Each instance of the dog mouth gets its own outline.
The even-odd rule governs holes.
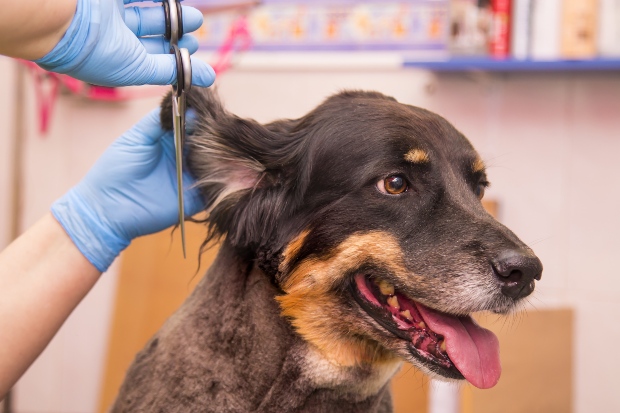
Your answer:
[[[501,368],[499,358],[499,346],[497,338],[492,332],[481,327],[469,316],[456,316],[431,309],[411,299],[387,282],[364,274],[356,274],[351,285],[352,295],[362,309],[382,327],[397,337],[407,342],[407,348],[412,357],[428,370],[446,378],[457,379],[465,379],[478,388],[489,388],[494,386],[499,379]]]

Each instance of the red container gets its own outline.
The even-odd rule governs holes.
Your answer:
[[[489,53],[492,57],[499,58],[507,58],[510,54],[510,41],[511,5],[511,0],[492,0],[491,4],[492,10],[492,27],[491,38],[489,44]]]

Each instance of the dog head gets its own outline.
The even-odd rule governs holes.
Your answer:
[[[497,338],[471,320],[470,313],[479,311],[508,312],[524,297],[531,293],[543,267],[532,251],[509,230],[486,213],[480,202],[488,183],[483,162],[466,138],[444,119],[424,109],[402,104],[379,93],[352,91],[335,94],[301,119],[283,120],[264,125],[229,114],[209,90],[197,90],[189,95],[189,106],[196,110],[198,121],[194,133],[188,137],[188,163],[207,202],[210,238],[225,237],[244,259],[255,261],[282,291],[277,298],[283,312],[301,336],[334,363],[344,366],[393,362],[397,356],[440,378],[466,379],[479,388],[493,387],[500,373]],[[170,125],[169,110],[162,111],[164,125]]]

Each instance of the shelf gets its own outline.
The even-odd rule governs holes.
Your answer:
[[[478,71],[511,72],[536,72],[559,71],[620,71],[620,59],[609,59],[599,58],[588,60],[568,60],[546,61],[507,59],[496,59],[483,57],[471,58],[462,57],[441,61],[417,61],[405,58],[404,67],[412,67],[445,72]]]

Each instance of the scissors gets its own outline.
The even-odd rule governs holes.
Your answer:
[[[178,41],[183,35],[183,27],[182,10],[180,1],[176,0],[164,0],[162,3],[164,10],[166,28],[165,37],[170,43],[170,53],[175,55],[177,74],[177,80],[176,84],[172,86],[172,111],[175,151],[178,194],[179,222],[181,232],[183,255],[185,259],[186,256],[185,225],[183,187],[183,149],[185,140],[186,126],[186,93],[190,91],[192,80],[192,71],[189,51],[187,49],[178,47]]]

